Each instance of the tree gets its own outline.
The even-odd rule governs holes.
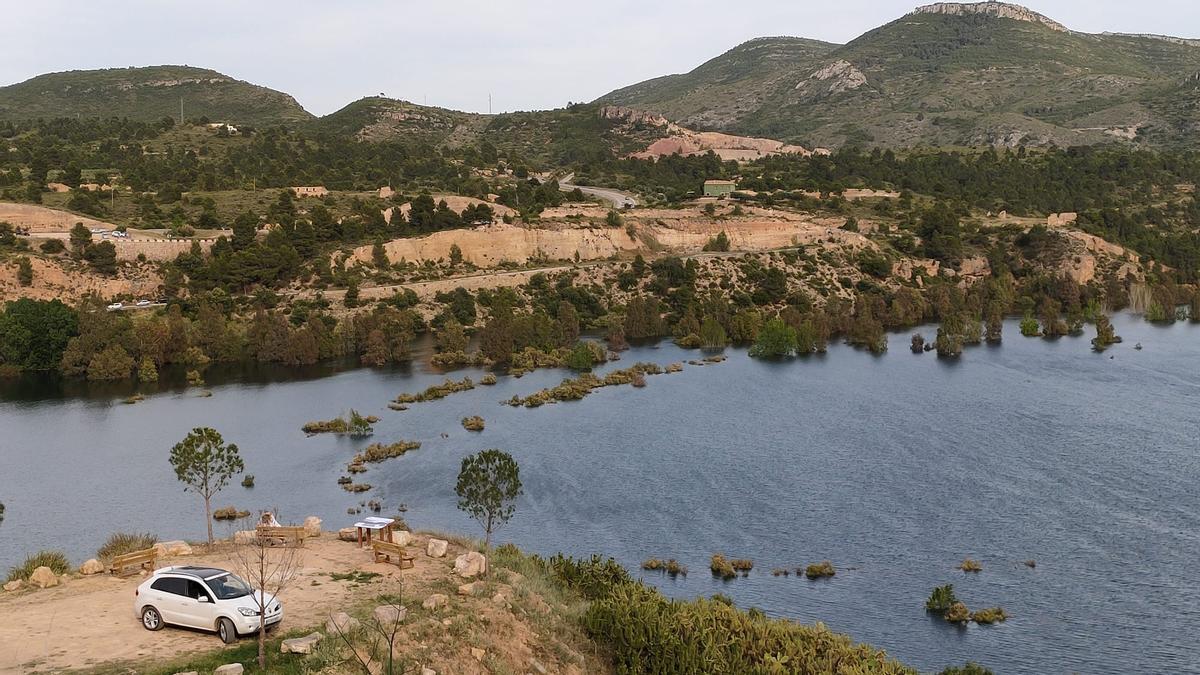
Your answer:
[[[273,597],[275,598],[299,576],[303,562],[300,548],[293,546],[279,546],[271,536],[256,536],[243,543],[235,544],[231,556],[235,572],[255,590],[250,599],[259,616],[257,661],[260,669],[266,669],[266,651],[265,647],[267,606]],[[248,524],[246,530],[255,527]],[[211,521],[210,517],[210,540],[211,544]]]
[[[437,332],[435,342],[436,350],[440,353],[464,352],[469,344],[469,339],[460,323],[452,317],[443,323]]]
[[[179,481],[185,484],[184,491],[197,493],[204,499],[208,541],[210,545],[214,542],[211,512],[211,498],[228,484],[229,480],[245,470],[237,445],[225,444],[220,434],[212,428],[200,427],[194,429],[179,443],[172,448],[169,460]]]
[[[33,284],[33,270],[31,260],[27,257],[22,257],[18,259],[18,271],[17,275],[19,284],[23,287],[27,287]]]
[[[464,458],[456,485],[456,493],[459,497],[458,508],[477,520],[485,530],[485,548],[490,545],[491,534],[497,528],[510,520],[515,510],[514,500],[523,494],[518,464],[509,454],[497,449],[489,449]]]
[[[78,313],[58,300],[44,301],[24,298],[8,302],[0,316],[0,362],[16,366],[23,370],[46,371],[59,369],[63,354],[72,338],[79,334]]]
[[[82,256],[85,249],[92,242],[92,232],[81,222],[77,222],[70,230],[69,237],[72,250],[77,256]]]
[[[85,246],[84,257],[97,272],[110,276],[116,273],[117,265],[116,246],[111,242],[105,241],[98,244]]]
[[[462,264],[463,260],[463,255],[460,247],[456,244],[452,244],[449,253],[449,260],[452,267],[456,267]]]
[[[378,239],[372,244],[372,261],[376,269],[383,270],[390,268],[390,261],[382,240]]]
[[[797,332],[777,317],[766,322],[759,333],[757,340],[749,351],[750,356],[762,358],[776,358],[794,355],[798,347]]]

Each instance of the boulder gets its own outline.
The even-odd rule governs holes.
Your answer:
[[[482,661],[485,655],[485,651],[481,648],[472,647],[470,650],[471,655],[478,661]]]
[[[180,540],[175,541],[161,542],[155,544],[154,547],[160,557],[175,556],[183,556],[190,555],[194,552],[191,547],[187,542]]]
[[[310,654],[323,637],[320,633],[315,632],[303,637],[282,640],[280,653]]]
[[[356,528],[351,527],[349,528],[342,528],[338,530],[338,538],[343,541],[357,542],[358,537]]]
[[[303,526],[307,537],[316,537],[320,535],[322,531],[322,520],[315,516],[309,516],[304,521]]]
[[[430,668],[422,667],[421,675],[437,675],[436,671]]]
[[[253,530],[246,530],[244,531],[235,531],[233,539],[235,544],[242,545],[254,544],[257,539],[257,533]]]
[[[413,542],[414,540],[412,533],[406,530],[397,530],[392,533],[394,543],[395,543],[401,546],[406,546]]]
[[[12,592],[20,589],[23,585],[23,580],[17,579],[12,581],[8,582],[3,585],[3,589],[8,592]]]
[[[233,664],[228,664],[217,667],[213,672],[213,675],[243,675],[244,671],[244,666],[238,662]]]
[[[474,596],[479,586],[479,582],[472,582],[458,586],[457,591],[458,595],[467,596]]]
[[[448,603],[448,596],[439,593],[435,593],[427,597],[422,604],[423,608],[427,610],[431,610],[446,606]]]
[[[33,571],[29,578],[29,582],[33,585],[43,589],[49,587],[57,586],[60,582],[58,576],[48,567],[44,566],[40,566]]]
[[[359,621],[348,614],[344,612],[338,612],[330,617],[326,623],[326,632],[332,635],[340,633],[345,634],[350,633],[359,627]]]
[[[478,552],[472,551],[456,557],[454,567],[454,571],[457,575],[468,578],[474,577],[486,573],[487,567],[486,557]]]
[[[181,672],[173,674],[175,675],[199,675],[197,671],[187,671],[185,672]]]
[[[84,575],[94,575],[103,573],[105,569],[104,565],[94,558],[88,560],[79,568],[79,572]]]
[[[430,538],[427,543],[426,552],[429,557],[440,558],[445,556],[448,548],[448,542],[445,540]]]
[[[373,612],[373,616],[376,622],[385,627],[390,626],[404,621],[407,614],[407,608],[402,606],[398,607],[393,605],[382,605],[375,608]]]

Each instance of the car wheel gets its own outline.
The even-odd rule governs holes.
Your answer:
[[[237,634],[236,629],[232,621],[227,618],[221,618],[218,623],[218,635],[225,644],[234,644],[237,640]]]
[[[142,609],[141,618],[143,625],[147,630],[154,631],[160,630],[164,625],[160,614],[156,608],[152,606],[148,606]]]

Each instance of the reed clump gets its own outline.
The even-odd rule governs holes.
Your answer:
[[[807,579],[815,579],[833,577],[836,573],[836,569],[830,561],[822,561],[824,562],[811,564],[806,567],[804,573]]]
[[[445,380],[442,384],[430,386],[422,392],[414,394],[406,393],[401,394],[394,399],[394,403],[400,405],[437,400],[444,398],[452,394],[473,389],[475,385],[469,376],[457,381],[450,379]]]

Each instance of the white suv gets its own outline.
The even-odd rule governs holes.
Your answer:
[[[251,634],[260,630],[259,601],[262,594],[236,575],[221,569],[191,566],[174,566],[159,569],[135,590],[134,611],[146,629],[156,631],[168,624],[193,628],[217,633],[226,644],[234,643],[240,634]],[[265,594],[266,623],[269,630],[283,619],[282,605],[274,595]]]

